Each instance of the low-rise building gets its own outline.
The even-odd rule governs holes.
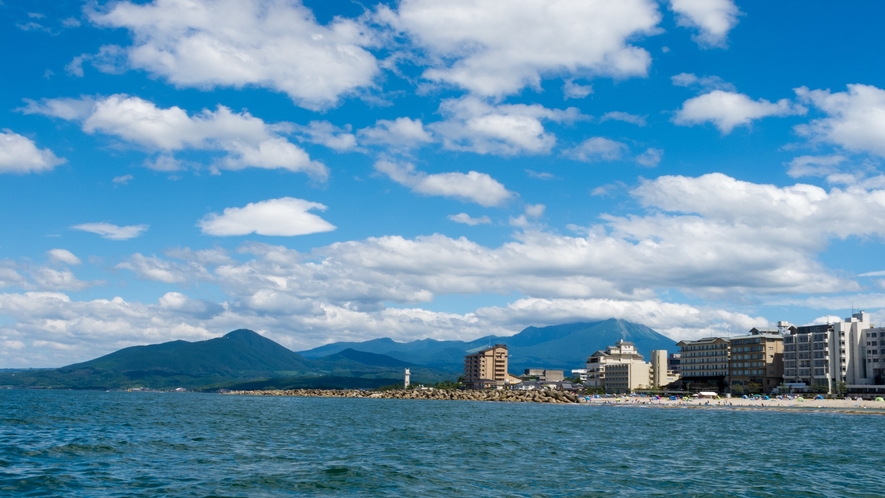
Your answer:
[[[520,377],[523,379],[535,379],[544,382],[559,382],[564,380],[564,370],[552,370],[535,368],[524,369],[524,374]]]

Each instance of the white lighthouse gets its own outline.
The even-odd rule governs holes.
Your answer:
[[[404,389],[408,389],[410,385],[410,369],[406,367],[404,377]]]

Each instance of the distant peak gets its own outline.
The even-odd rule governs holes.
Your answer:
[[[224,338],[231,339],[244,339],[257,337],[261,337],[260,334],[248,329],[237,329],[223,336]]]

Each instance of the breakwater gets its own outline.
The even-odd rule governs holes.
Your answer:
[[[441,400],[452,400],[543,403],[579,403],[579,397],[575,394],[549,390],[515,391],[481,390],[399,390],[377,391],[349,390],[296,389],[292,390],[258,390],[230,391],[224,394],[239,395],[316,397],[357,398],[410,399]]]

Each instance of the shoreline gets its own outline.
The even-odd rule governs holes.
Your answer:
[[[865,400],[779,400],[775,399],[761,400],[735,398],[714,400],[710,399],[674,400],[663,398],[658,400],[645,397],[593,398],[586,400],[584,396],[550,390],[530,391],[477,391],[439,390],[402,390],[378,391],[304,389],[293,390],[258,390],[230,391],[222,394],[228,395],[349,398],[473,401],[524,403],[524,402],[581,405],[603,407],[635,407],[701,409],[719,409],[767,411],[824,412],[835,413],[885,415],[885,402],[880,402]]]

